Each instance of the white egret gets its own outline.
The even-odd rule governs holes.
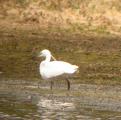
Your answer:
[[[40,53],[39,57],[45,57],[45,61],[44,59],[40,64],[40,69],[39,67],[40,73],[42,78],[46,80],[50,79],[51,81],[51,88],[52,90],[53,83],[52,79],[60,77],[64,75],[70,75],[76,72],[78,68],[78,66],[74,65],[71,64],[63,61],[58,61],[54,58],[49,50],[45,49],[46,50],[42,50]],[[68,91],[70,88],[70,82],[66,77],[66,79],[68,86]],[[51,61],[51,58],[55,59],[53,60],[55,61]]]

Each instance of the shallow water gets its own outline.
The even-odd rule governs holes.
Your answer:
[[[74,94],[78,92],[77,91],[71,90],[72,91],[54,89],[53,91],[50,91],[48,87],[37,89],[36,83],[33,82],[30,86],[30,84],[28,85],[25,81],[21,85],[21,83],[12,85],[9,80],[9,84],[5,81],[6,82],[1,82],[0,89],[0,119],[5,120],[32,120],[42,120],[40,119],[47,120],[52,120],[56,119],[57,120],[120,120],[121,118],[121,110],[117,111],[112,108],[110,110],[108,104],[101,107],[99,104],[94,106],[89,104],[85,102],[86,100],[84,97],[83,100],[81,95],[76,95]],[[88,86],[87,87],[91,90]],[[93,96],[92,99],[94,99]]]

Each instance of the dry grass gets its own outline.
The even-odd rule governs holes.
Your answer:
[[[121,29],[121,9],[120,0],[99,0],[101,1],[95,0],[75,0],[77,1],[71,0],[48,0],[50,1],[44,0],[38,0],[40,1],[34,0],[6,0],[4,1],[0,1],[1,2],[0,7],[1,12],[0,13],[0,18],[3,19],[11,19],[18,22],[28,23],[29,22],[34,22],[41,26],[43,25],[47,26],[50,25],[62,27],[70,27],[79,31],[85,29],[92,31],[103,32],[120,33]]]

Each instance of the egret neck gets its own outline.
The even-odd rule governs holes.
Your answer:
[[[50,62],[51,58],[51,54],[47,54],[49,55],[46,55],[45,62]]]

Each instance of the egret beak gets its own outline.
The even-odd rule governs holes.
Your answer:
[[[54,61],[56,61],[56,58],[53,56],[51,56]]]

